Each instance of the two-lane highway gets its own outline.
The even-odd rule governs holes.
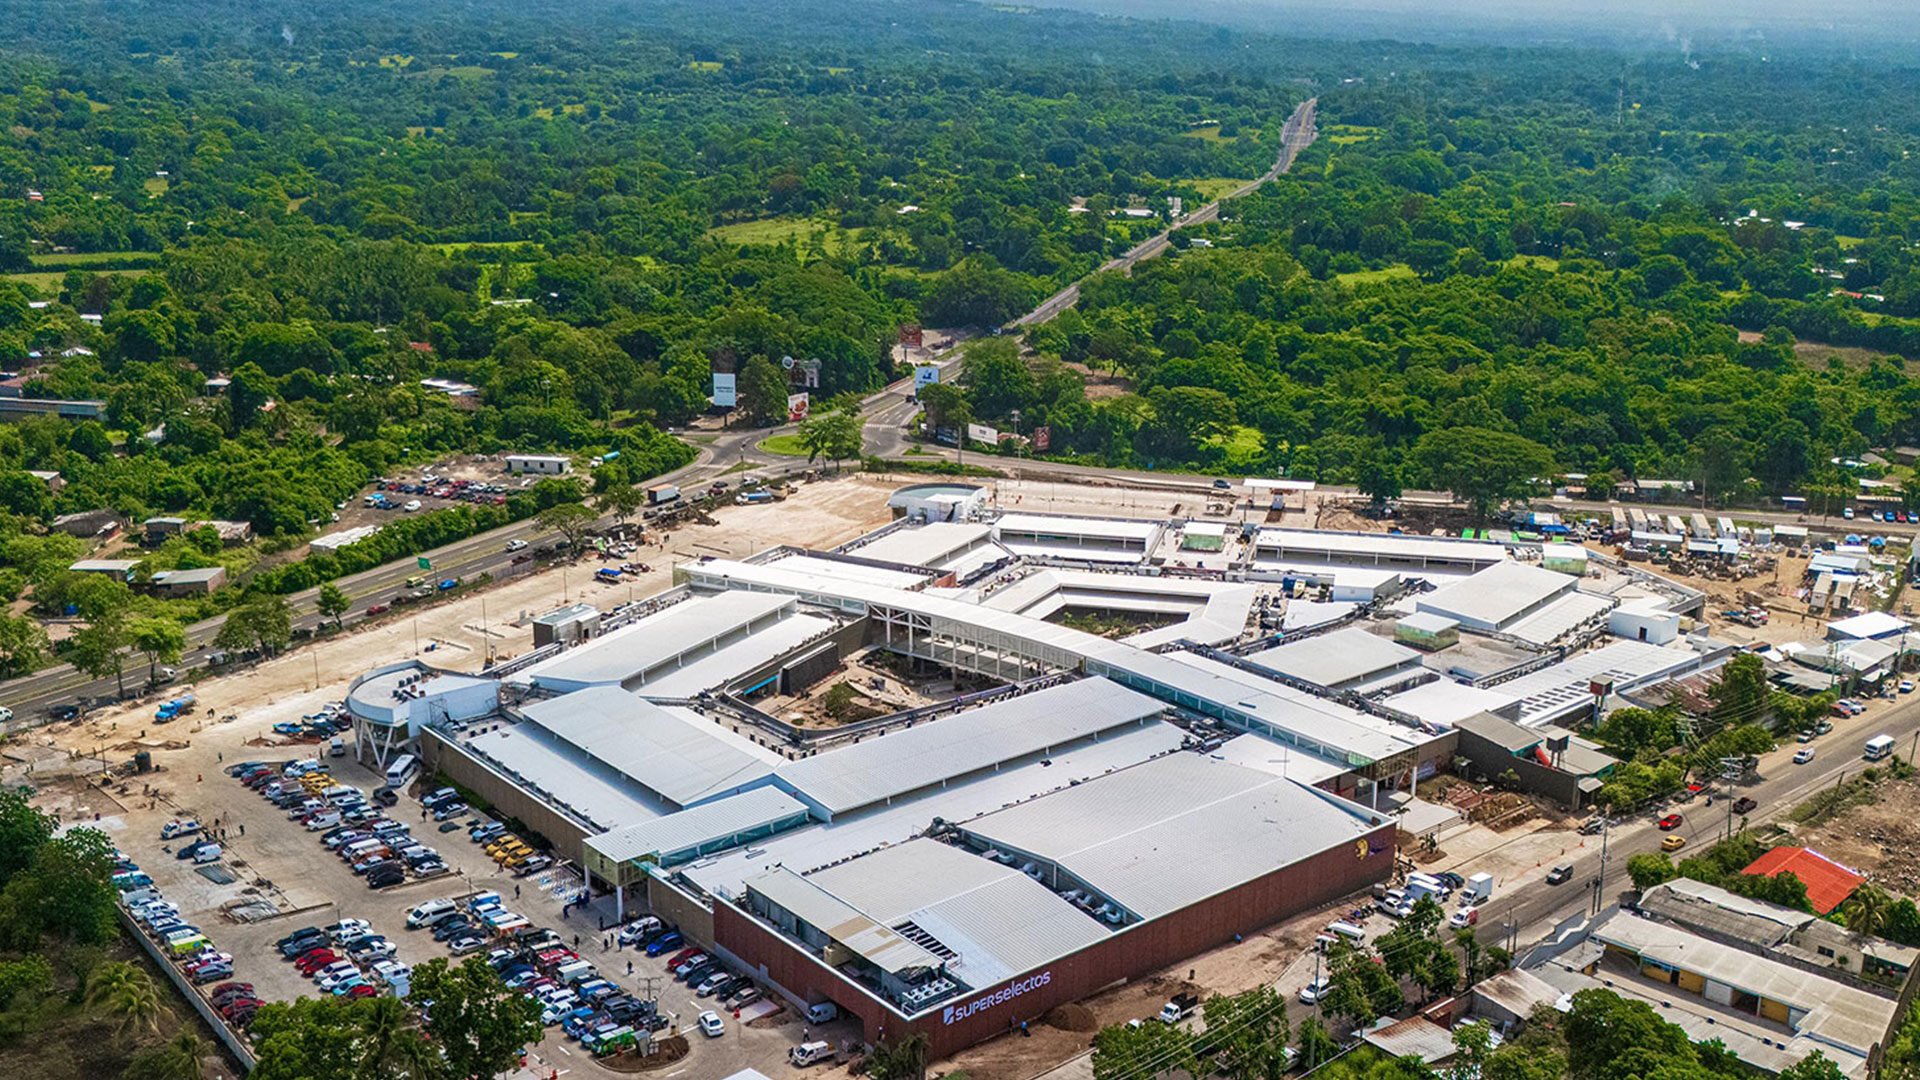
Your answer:
[[[1205,205],[1158,234],[1100,266],[1096,272],[1129,271],[1138,263],[1158,256],[1171,246],[1171,233],[1179,229],[1216,220],[1224,201],[1244,196],[1285,173],[1299,153],[1318,137],[1315,122],[1316,99],[1309,99],[1297,107],[1283,126],[1280,147],[1274,165],[1262,176]],[[1075,282],[1048,298],[1038,307],[1015,321],[1015,326],[1036,326],[1051,320],[1076,303],[1080,294],[1081,282]]]

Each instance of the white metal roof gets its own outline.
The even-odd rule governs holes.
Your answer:
[[[1907,621],[1887,612],[1873,611],[1828,623],[1828,633],[1853,638],[1876,638],[1901,633],[1912,627]]]
[[[1501,688],[1489,689],[1474,687],[1443,678],[1385,698],[1381,704],[1420,718],[1438,726],[1450,727],[1466,717],[1483,712],[1495,712],[1512,704],[1516,699]]]
[[[1497,685],[1499,692],[1522,700],[1520,723],[1530,726],[1546,723],[1592,701],[1589,684],[1596,679],[1614,682],[1616,691],[1624,691],[1657,679],[1670,677],[1700,667],[1701,656],[1689,649],[1666,648],[1636,641],[1621,640],[1591,651],[1576,654],[1559,663]]]
[[[1551,645],[1580,625],[1612,610],[1617,603],[1613,598],[1575,591],[1555,599],[1544,606],[1507,625],[1505,631],[1524,641],[1541,646]]]
[[[1057,515],[1007,514],[998,519],[995,526],[996,536],[1004,538],[1007,533],[1074,539],[1094,539],[1146,544],[1159,535],[1163,527],[1161,521],[1091,518]]]
[[[1463,561],[1482,564],[1498,563],[1507,559],[1505,546],[1484,541],[1392,534],[1352,533],[1315,530],[1277,529],[1260,529],[1256,547],[1290,553],[1308,552],[1326,555],[1360,556],[1394,560],[1424,560]]]
[[[655,820],[673,809],[654,793],[583,755],[580,750],[537,725],[504,725],[500,728],[467,738],[463,744],[515,778],[516,783],[541,798],[559,804],[600,829],[612,828]]]
[[[910,589],[926,581],[932,576],[930,572],[911,572],[807,555],[794,554],[781,557],[767,564],[788,570],[831,579],[859,582],[901,589]]]
[[[954,522],[935,522],[915,527],[900,528],[876,540],[846,551],[849,555],[874,560],[919,566],[937,566],[965,551],[987,541],[992,531],[986,524]]]
[[[534,665],[515,675],[512,681],[531,682],[564,691],[603,685],[619,686],[644,677],[657,668],[699,650],[712,647],[756,622],[794,606],[791,598],[742,592],[733,592],[683,601]]]
[[[838,625],[832,619],[810,614],[797,614],[761,631],[649,678],[631,687],[632,692],[647,698],[691,698],[701,692],[719,687],[815,639],[831,633]]]
[[[659,818],[619,827],[599,836],[588,837],[587,844],[609,859],[620,863],[654,854],[666,858],[751,830],[770,827],[806,813],[806,807],[788,794],[770,785],[758,787]]]
[[[1422,654],[1355,626],[1289,642],[1247,655],[1243,659],[1258,666],[1324,687],[1339,688],[1409,665],[1419,665]]]
[[[528,719],[650,790],[683,807],[769,776],[780,758],[744,739],[727,734],[717,723],[701,726],[616,687],[594,687],[522,707]]]
[[[835,816],[984,769],[1069,744],[1111,729],[1148,720],[1165,710],[1162,704],[1104,679],[1088,679],[1035,691],[920,724],[784,765],[775,774],[777,783]]]
[[[1418,610],[1446,615],[1468,625],[1499,628],[1552,598],[1573,589],[1577,579],[1535,566],[1514,562],[1502,562],[1489,567],[1419,598],[1416,603]]]
[[[941,961],[940,957],[843,901],[815,883],[786,868],[776,868],[747,881],[748,887],[888,973],[896,973],[916,969],[936,969]]]
[[[957,954],[948,969],[975,988],[988,986],[1104,939],[1109,934],[1102,925],[1023,873],[943,842],[923,838],[885,849],[812,874],[808,880],[886,926],[895,928],[908,921]]]
[[[1246,478],[1243,482],[1247,488],[1254,490],[1298,491],[1302,492],[1311,491],[1317,487],[1316,482],[1303,480],[1254,478]]]
[[[1169,755],[979,819],[965,828],[992,843],[1052,860],[1145,920],[1163,916],[1336,846],[1352,844],[1378,826],[1358,806],[1350,812],[1332,796],[1295,782],[1190,753]]]

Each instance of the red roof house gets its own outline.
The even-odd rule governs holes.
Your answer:
[[[1770,850],[1742,870],[1744,874],[1772,877],[1784,872],[1791,872],[1806,886],[1808,898],[1815,912],[1822,915],[1830,913],[1848,898],[1866,879],[1863,875],[1834,861],[1819,853],[1806,848],[1781,846]]]

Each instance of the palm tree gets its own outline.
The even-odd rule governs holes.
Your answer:
[[[1885,890],[1872,883],[1865,883],[1856,890],[1842,908],[1848,930],[1861,938],[1877,936],[1886,925],[1892,910],[1892,898]]]
[[[208,1051],[206,1045],[193,1030],[183,1030],[164,1045],[136,1054],[123,1075],[123,1080],[202,1080],[202,1061]]]
[[[123,1031],[129,1027],[158,1031],[161,1017],[167,1014],[167,1009],[151,977],[143,970],[130,962],[114,962],[100,966],[95,972],[87,994],[87,1003],[103,1007],[121,1017],[116,1030]]]

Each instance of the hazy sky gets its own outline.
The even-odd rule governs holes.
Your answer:
[[[1280,32],[1440,41],[1490,38],[1509,42],[1605,39],[1628,45],[1653,45],[1663,42],[1764,51],[1772,50],[1879,53],[1906,49],[1920,39],[1920,0],[1414,0],[1039,0],[1044,5],[1143,17],[1194,19]]]

